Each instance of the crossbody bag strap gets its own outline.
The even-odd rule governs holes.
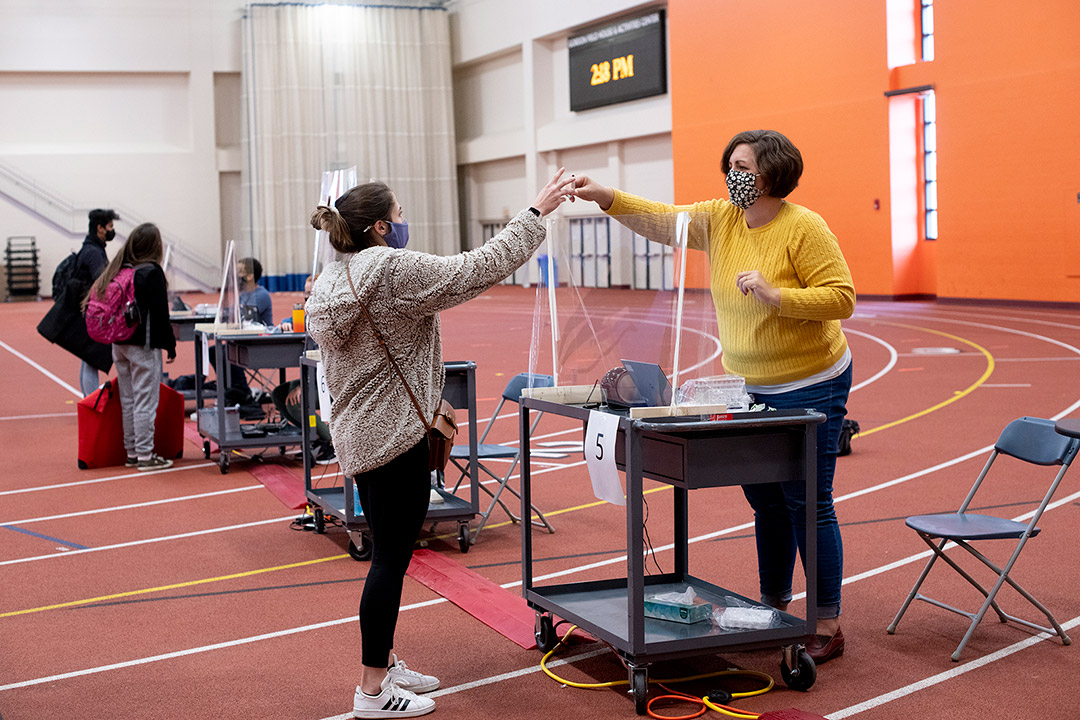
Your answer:
[[[346,261],[346,274],[351,289],[373,330],[380,345],[384,351],[391,365],[401,380],[427,432],[432,427],[425,417],[421,407],[398,365],[390,352],[384,339],[365,304],[360,298],[354,286],[348,261]]]

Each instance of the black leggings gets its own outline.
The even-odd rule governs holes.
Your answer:
[[[373,553],[359,608],[359,619],[362,638],[362,664],[368,667],[388,667],[401,600],[403,581],[427,513],[430,496],[430,473],[428,469],[428,443],[425,437],[410,449],[385,465],[354,477],[364,515],[372,538]]]

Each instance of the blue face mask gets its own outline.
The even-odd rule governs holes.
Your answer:
[[[390,232],[382,238],[389,247],[401,249],[406,247],[409,238],[408,221],[400,223],[388,222],[391,228]]]

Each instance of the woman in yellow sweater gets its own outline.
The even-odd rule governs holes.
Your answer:
[[[632,216],[670,217],[679,210],[708,215],[708,232],[690,233],[689,246],[709,253],[711,283],[726,371],[746,378],[747,388],[759,401],[777,409],[812,407],[827,415],[827,421],[818,426],[817,587],[818,634],[808,639],[807,650],[819,664],[844,653],[844,639],[839,627],[843,548],[831,494],[838,442],[852,377],[851,357],[840,322],[854,311],[855,294],[850,272],[834,235],[820,215],[784,199],[797,185],[803,169],[801,153],[784,135],[771,130],[739,132],[728,144],[720,161],[731,200],[715,199],[684,206],[656,203],[603,185],[585,176],[575,178],[574,197],[597,203],[602,210],[650,238],[650,222],[634,222]],[[805,487],[799,482],[746,485],[743,491],[754,511],[762,602],[784,610],[792,597],[792,581],[796,551],[805,545]],[[652,240],[671,242],[671,232],[656,232]]]

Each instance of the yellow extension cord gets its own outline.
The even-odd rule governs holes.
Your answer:
[[[754,677],[768,682],[765,687],[757,690],[739,693],[731,693],[732,699],[756,696],[770,691],[775,685],[773,678],[768,674],[755,671],[735,670],[726,670],[674,679],[650,679],[648,683],[653,684],[686,682],[714,677],[731,676]],[[629,679],[595,683],[578,683],[557,676],[547,666],[547,661],[579,626],[574,625],[569,629],[555,646],[541,658],[540,667],[545,674],[560,684],[579,689],[599,689],[631,684]],[[758,713],[750,714],[736,713],[710,702],[707,696],[700,700],[710,709],[728,716],[748,720],[753,720],[758,717]]]

